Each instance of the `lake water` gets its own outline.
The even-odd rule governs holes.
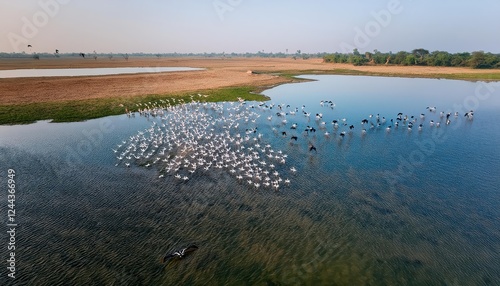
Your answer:
[[[53,77],[76,76],[90,76],[107,75],[126,74],[149,73],[169,72],[203,70],[199,68],[181,67],[124,67],[122,68],[83,68],[49,69],[26,69],[4,70],[0,70],[0,78],[11,78],[34,77]]]
[[[279,86],[263,92],[271,98],[270,102],[224,103],[214,105],[192,104],[169,108],[162,116],[116,116],[76,123],[39,123],[20,126],[0,126],[1,206],[5,211],[7,168],[16,170],[16,219],[19,224],[16,238],[17,284],[143,285],[498,285],[500,281],[500,124],[500,84],[492,83],[423,79],[308,75],[313,81]],[[165,138],[173,135],[175,118],[185,118],[185,135],[196,126],[214,134],[227,134],[227,138],[242,138],[241,146],[229,143],[228,148],[240,152],[253,148],[260,152],[262,169],[268,168],[272,161],[264,156],[270,149],[288,155],[285,163],[276,162],[275,168],[290,184],[281,183],[278,189],[263,186],[257,187],[235,177],[230,171],[231,167],[198,169],[192,174],[183,168],[179,170],[188,180],[176,179],[174,171],[165,171],[166,163],[152,163],[153,158],[181,157],[188,162],[195,151],[174,149],[161,156],[161,149],[170,147],[166,142],[158,142],[150,159],[116,159],[139,138],[162,134]],[[163,254],[195,243],[200,248],[182,260],[161,264]],[[9,285],[6,267],[1,267],[0,285]],[[409,117],[407,122],[396,120],[399,112]],[[463,115],[472,109],[475,113],[472,121]],[[415,121],[411,132],[407,127],[412,115]],[[210,140],[198,139],[196,145],[210,144]],[[7,241],[6,231],[1,231],[0,241]],[[307,126],[314,127],[317,132],[304,132]],[[202,127],[197,125],[201,120],[212,124]],[[450,123],[446,124],[446,113],[450,113]],[[339,126],[335,129],[332,120],[338,120]],[[316,120],[316,113],[322,113],[322,119]],[[318,150],[309,152],[311,143]],[[295,122],[298,129],[289,129]],[[363,118],[370,122],[362,126]],[[195,112],[199,117],[188,117]]]

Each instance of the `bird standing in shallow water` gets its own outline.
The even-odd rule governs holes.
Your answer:
[[[466,112],[464,116],[465,117],[467,117],[467,119],[472,120],[473,118],[473,110],[469,111],[471,112]]]

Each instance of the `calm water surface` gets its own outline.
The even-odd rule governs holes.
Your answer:
[[[26,69],[4,70],[0,70],[0,78],[11,78],[34,77],[51,77],[74,76],[91,76],[104,75],[127,74],[148,73],[171,72],[200,70],[199,68],[181,67],[124,67],[122,68],[78,68],[56,69]]]
[[[17,176],[16,218],[19,224],[16,240],[17,274],[16,285],[224,285],[498,285],[500,264],[500,124],[500,84],[448,80],[337,76],[305,76],[316,81],[280,86],[264,92],[272,99],[264,104],[274,108],[259,107],[259,103],[246,103],[243,107],[262,115],[254,122],[242,122],[236,131],[245,134],[245,129],[258,127],[259,142],[289,155],[281,172],[292,181],[278,190],[253,187],[236,179],[225,169],[195,172],[188,181],[176,180],[172,173],[160,178],[161,167],[133,164],[129,169],[118,161],[113,150],[139,132],[163,122],[157,117],[117,116],[77,123],[35,123],[27,126],[0,126],[0,183],[5,186],[7,167],[15,169]],[[199,246],[198,250],[183,260],[160,264],[162,254],[193,243]],[[415,117],[416,122],[411,132],[404,126],[394,127],[398,112]],[[363,134],[360,120],[367,118],[376,125],[376,114],[387,121]],[[2,266],[0,284],[8,285],[6,268]],[[1,187],[0,204],[6,206],[6,187]],[[438,114],[452,112],[449,125]],[[462,115],[474,108],[474,120],[468,120]],[[322,100],[335,102],[335,108],[319,105]],[[315,134],[303,132],[307,125],[317,128]],[[439,128],[429,126],[430,119],[442,123]],[[277,116],[280,104],[287,123]],[[331,121],[347,122],[334,129]],[[317,147],[317,152],[308,152],[309,143]],[[292,166],[299,170],[295,174],[285,171]],[[323,113],[323,119],[315,120],[315,113]],[[5,242],[8,238],[3,230],[0,239]],[[297,123],[297,130],[290,130],[291,123]],[[428,107],[437,107],[437,112],[429,112]],[[298,136],[297,142],[289,140],[292,135]],[[312,114],[308,119],[303,110]],[[289,114],[297,108],[297,115]]]

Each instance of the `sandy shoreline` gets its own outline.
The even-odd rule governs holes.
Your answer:
[[[283,71],[297,72],[301,71],[318,72],[330,72],[336,69],[344,69],[390,75],[402,74],[407,75],[462,74],[500,73],[500,70],[477,70],[465,68],[424,67],[416,66],[409,67],[397,66],[362,66],[358,67],[348,64],[339,64],[323,63],[321,59],[295,60],[291,59],[247,58],[131,58],[127,61],[122,58],[111,59],[103,58],[97,60],[76,58],[76,59],[54,58],[41,60],[25,59],[0,59],[0,70],[13,69],[44,68],[77,68],[108,67],[197,67],[207,69],[200,71],[174,72],[151,74],[117,75],[101,76],[0,79],[0,105],[9,105],[42,102],[52,102],[72,100],[118,97],[127,97],[151,94],[176,94],[224,87],[243,86],[252,86],[259,87],[270,86],[292,81],[288,78],[282,77],[268,73]],[[247,74],[248,70],[267,73],[261,74]]]

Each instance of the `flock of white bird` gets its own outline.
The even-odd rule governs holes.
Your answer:
[[[351,136],[360,125],[348,123],[346,118],[332,120],[330,129],[322,113],[316,113],[312,122],[310,113],[302,105],[301,109],[285,104],[248,102],[242,101],[226,103],[197,102],[191,96],[191,101],[175,100],[163,100],[157,103],[138,104],[138,115],[154,119],[150,128],[140,132],[119,144],[114,150],[118,160],[117,166],[122,164],[128,167],[135,165],[149,167],[156,166],[160,171],[159,177],[171,177],[186,182],[198,172],[208,172],[215,169],[228,172],[241,182],[257,188],[272,188],[277,190],[282,186],[290,184],[290,176],[298,171],[295,167],[286,168],[287,154],[270,146],[269,139],[259,132],[258,125],[267,121],[258,119],[263,114],[271,126],[275,137],[283,137],[291,144],[303,144],[307,142],[308,150],[314,154],[317,150],[313,143],[317,129],[326,137],[335,136],[340,143],[345,136]],[[451,113],[440,112],[436,119],[426,120],[426,113],[416,116],[409,116],[399,112],[396,117],[388,120],[380,115],[369,115],[360,122],[361,135],[365,136],[369,130],[385,129],[387,133],[398,129],[412,131],[415,125],[420,132],[426,126],[438,129],[442,123],[448,125],[459,116],[459,112]],[[336,104],[331,101],[323,99],[319,105],[333,110]],[[465,119],[473,120],[473,110],[464,114]],[[437,113],[436,107],[426,107],[428,113]],[[289,123],[288,118],[294,118],[295,123]],[[135,113],[128,112],[128,116],[133,117]]]
[[[119,161],[117,165],[123,164],[128,167],[133,163],[147,167],[157,166],[160,170],[160,178],[170,175],[178,180],[187,181],[197,172],[208,172],[214,169],[224,170],[228,172],[240,181],[257,188],[266,187],[278,190],[281,186],[290,184],[290,179],[282,177],[297,172],[296,167],[286,168],[287,155],[280,150],[274,150],[272,146],[264,141],[255,123],[260,116],[254,109],[247,106],[244,101],[227,103],[202,103],[193,101],[188,103],[163,101],[159,104],[151,104],[139,105],[139,115],[156,118],[151,127],[132,136],[113,150],[116,154]]]

